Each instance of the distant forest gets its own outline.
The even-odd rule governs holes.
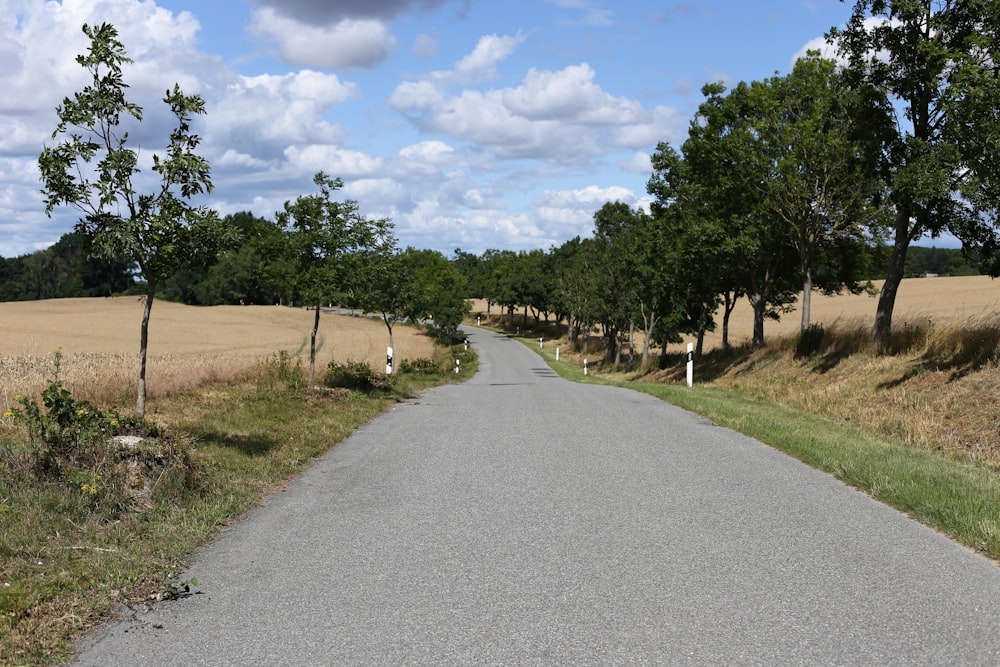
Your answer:
[[[142,286],[136,283],[133,268],[127,262],[111,262],[87,258],[83,245],[83,239],[75,233],[68,233],[48,249],[13,258],[0,258],[0,301],[25,301],[55,298],[106,296],[143,293]],[[253,290],[230,290],[225,297],[226,290],[206,289],[219,279],[218,272],[210,271],[211,267],[203,267],[201,271],[187,271],[162,287],[162,298],[194,305],[211,305],[257,301],[264,295],[252,294]],[[906,277],[980,275],[979,262],[975,257],[967,257],[962,250],[914,246],[907,253]],[[230,216],[230,222],[244,228],[265,222],[246,213]],[[882,276],[870,276],[876,280]]]

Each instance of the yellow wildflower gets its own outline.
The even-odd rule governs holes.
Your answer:
[[[4,419],[8,419],[14,416],[14,412],[12,410],[8,410],[3,413],[3,417]]]

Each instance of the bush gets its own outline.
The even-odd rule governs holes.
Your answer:
[[[26,479],[49,480],[81,493],[88,508],[110,520],[123,511],[147,508],[162,497],[175,497],[178,492],[194,487],[197,477],[186,448],[168,438],[159,426],[138,418],[100,409],[88,402],[74,399],[71,391],[55,379],[41,394],[41,403],[30,397],[17,397],[21,407],[4,415],[24,425],[32,448],[25,458],[5,457],[4,464],[9,467],[18,463],[28,465],[26,469],[9,471]],[[116,436],[138,436],[133,440],[118,440]]]
[[[400,362],[399,371],[405,374],[434,375],[442,374],[442,369],[437,363],[430,359],[424,358],[420,358],[415,360],[411,360],[405,359]]]
[[[333,388],[345,388],[360,391],[384,391],[392,388],[392,377],[383,373],[373,371],[367,363],[349,361],[345,363],[331,361],[328,365],[324,381],[325,386]]]

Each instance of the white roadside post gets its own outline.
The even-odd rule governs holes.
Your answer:
[[[386,375],[391,375],[393,371],[393,349],[391,346],[387,348]]]
[[[539,349],[543,349],[543,338],[539,338],[538,341],[539,345]]]
[[[693,343],[688,343],[687,348],[687,386],[692,388],[693,384],[693,370],[694,366],[693,357]]]
[[[456,359],[455,362],[455,374],[459,374],[460,370],[460,359]]]
[[[586,358],[585,357],[583,366],[584,370],[584,375],[587,376],[588,374],[588,362]]]
[[[465,339],[464,344],[464,350],[467,351],[469,342],[468,339]]]
[[[560,347],[557,346],[556,349],[555,354],[555,358],[557,362],[559,361],[560,353]]]
[[[477,326],[480,326],[481,324],[481,316],[477,316]]]

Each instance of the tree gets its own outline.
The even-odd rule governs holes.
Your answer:
[[[833,61],[821,59],[814,52],[805,58],[799,59],[789,75],[770,79],[761,86],[761,93],[772,97],[758,125],[758,143],[769,149],[772,159],[769,172],[761,177],[766,199],[765,206],[787,225],[790,240],[798,254],[802,282],[801,329],[806,330],[810,324],[812,290],[817,287],[828,293],[839,292],[844,286],[859,292],[858,275],[864,264],[848,260],[863,254],[862,250],[872,237],[869,227],[878,233],[881,186],[875,167],[878,148],[871,139],[879,137],[882,129],[865,120],[873,117],[865,112],[864,99],[845,85]],[[818,273],[825,255],[831,255],[844,250],[842,257],[831,257],[826,266],[836,270]]]
[[[926,235],[937,236],[946,230],[961,239],[965,248],[983,253],[987,270],[1000,273],[1000,261],[993,261],[1000,249],[997,203],[1000,199],[1000,2],[984,0],[858,0],[845,29],[832,29],[828,37],[849,62],[847,73],[854,88],[871,97],[884,96],[883,112],[894,121],[892,134],[883,144],[882,167],[894,209],[892,248],[872,330],[872,344],[877,350],[888,347],[895,301],[905,270],[906,253],[911,243]]]
[[[797,298],[796,257],[785,226],[768,205],[766,195],[769,180],[774,178],[775,147],[766,142],[760,128],[766,125],[771,96],[766,86],[758,82],[747,84],[742,82],[727,94],[722,84],[711,84],[702,89],[706,96],[689,128],[689,137],[682,146],[684,174],[694,214],[719,230],[703,237],[705,242],[723,241],[724,253],[717,258],[728,273],[719,277],[718,294],[745,294],[754,311],[753,350],[764,346],[764,323],[766,319],[778,319]]]
[[[139,192],[139,150],[127,147],[128,133],[122,124],[142,121],[142,108],[126,99],[122,67],[131,62],[114,26],[104,23],[96,28],[84,24],[83,31],[91,41],[88,53],[75,58],[91,77],[91,83],[56,108],[59,122],[51,138],[63,137],[61,143],[43,149],[39,159],[47,215],[62,204],[75,209],[82,215],[74,229],[85,237],[88,254],[109,259],[126,258],[136,265],[147,286],[141,327],[136,416],[144,417],[146,397],[146,363],[150,313],[158,285],[186,265],[213,256],[226,241],[227,235],[216,212],[204,206],[194,206],[190,200],[212,191],[209,162],[195,153],[201,138],[191,132],[192,115],[205,113],[204,101],[197,95],[185,95],[176,84],[163,98],[176,120],[164,156],[154,153],[152,170],[159,180],[146,192]]]
[[[354,276],[351,284],[348,304],[353,308],[358,308],[367,313],[379,313],[386,327],[388,335],[388,348],[394,348],[393,333],[393,325],[408,318],[407,306],[412,302],[411,288],[412,278],[409,267],[403,255],[397,252],[394,245],[385,247],[382,252],[372,253],[365,259],[364,269]]]
[[[299,196],[294,202],[286,201],[283,210],[277,213],[277,224],[286,234],[286,256],[294,271],[292,277],[296,297],[316,312],[310,338],[309,383],[313,384],[315,376],[316,342],[322,307],[326,303],[346,298],[350,287],[350,278],[354,272],[363,270],[365,257],[392,245],[392,222],[388,219],[368,219],[361,215],[357,202],[352,200],[340,202],[333,199],[334,193],[343,187],[343,180],[318,172],[314,177],[314,182],[319,188],[319,194]]]
[[[410,280],[408,292],[409,300],[407,315],[413,321],[430,320],[430,327],[436,337],[445,340],[456,340],[459,336],[459,325],[472,306],[466,299],[468,286],[465,278],[453,264],[440,252],[433,250],[418,250],[408,247],[403,253],[402,261]]]

